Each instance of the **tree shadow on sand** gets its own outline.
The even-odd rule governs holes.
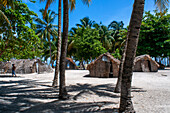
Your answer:
[[[59,113],[68,112],[72,113],[76,112],[77,113],[81,112],[86,113],[95,112],[106,113],[104,112],[111,113],[117,113],[118,109],[117,108],[109,107],[109,108],[104,106],[113,106],[118,104],[118,102],[110,101],[102,101],[104,100],[94,102],[90,101],[86,101],[82,102],[77,100],[84,98],[83,96],[89,95],[93,96],[94,95],[98,97],[102,97],[103,99],[108,98],[119,98],[119,94],[114,93],[115,84],[105,84],[99,85],[87,84],[83,84],[77,83],[79,84],[67,86],[67,89],[70,94],[70,99],[65,101],[59,101],[58,98],[58,88],[53,88],[45,84],[49,84],[49,82],[39,82],[35,80],[26,79],[24,80],[18,80],[4,81],[0,81],[0,112],[5,113],[14,113],[18,112],[31,113]],[[138,92],[146,92],[141,88],[137,88],[133,87],[131,91]],[[46,100],[48,101],[43,101]]]
[[[37,105],[41,103],[42,103],[41,99],[48,99],[46,100],[53,99],[57,99],[58,97],[58,89],[54,89],[54,88],[48,86],[44,86],[45,83],[38,82],[35,80],[25,79],[27,80],[20,80],[4,81],[0,81],[0,112],[5,113],[15,113],[23,110],[26,109],[31,108],[29,107]]]
[[[101,109],[101,105],[102,106],[110,104],[112,105],[116,103],[112,102],[95,102],[97,103],[91,102],[77,102],[61,101],[53,101],[53,102],[42,104],[33,107],[22,112],[25,113],[35,113],[39,112],[44,113],[90,113],[94,112],[107,113],[118,113],[118,109],[116,108],[109,108]]]

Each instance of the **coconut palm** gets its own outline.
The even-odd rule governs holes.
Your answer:
[[[58,36],[59,40],[58,38],[58,50],[59,52],[57,54],[57,58],[58,56],[57,60],[59,61],[56,61],[57,65],[56,63],[55,74],[53,82],[53,85],[51,86],[57,86],[57,80],[58,82],[57,77],[58,79],[57,75],[58,77],[59,65],[58,67],[60,60],[59,62],[60,58],[59,59],[60,55],[61,39],[60,41],[61,33],[61,26],[60,28],[61,24],[61,15],[60,17],[61,13],[61,0],[59,0],[59,7],[57,8],[59,8],[58,12],[59,10],[58,25],[59,25]],[[42,1],[47,1],[46,4],[45,8],[45,12],[43,16],[44,19],[46,12],[49,7],[55,0],[39,0]],[[76,1],[74,0],[69,0],[70,8],[71,10],[75,9],[75,7]],[[91,0],[82,0],[83,3],[89,5],[89,4]]]
[[[14,2],[17,0],[0,0],[0,10],[3,6],[6,7],[11,7],[13,10],[14,6]],[[2,6],[1,7],[1,5],[2,5]]]
[[[122,37],[125,36],[121,34],[123,33],[127,30],[124,28],[123,29],[124,24],[122,20],[121,22],[114,21],[112,22],[108,25],[108,29],[109,27],[110,31],[112,31],[112,32],[111,36],[115,39],[115,43],[113,44],[111,52],[115,53],[114,52],[117,50],[115,49],[119,49],[120,52],[122,50],[120,50],[124,44],[125,40],[126,37]]]
[[[124,24],[123,21],[119,22],[115,21],[112,21],[108,26],[108,28],[112,29],[116,31],[117,30],[118,31],[122,29],[123,29]]]
[[[91,28],[93,26],[94,22],[95,21],[90,20],[89,17],[85,17],[82,19],[80,19],[81,24],[76,24],[77,27],[82,27],[87,28],[87,27]]]
[[[63,0],[63,6],[64,4],[63,9],[64,9],[63,16],[63,34],[62,43],[61,50],[60,65],[60,78],[59,93],[59,99],[68,99],[67,90],[66,92],[65,77],[65,61],[67,52],[67,48],[68,34],[68,26],[69,22],[68,11],[68,0]]]
[[[56,56],[58,51],[57,50],[57,45],[56,47],[57,43],[56,45],[57,41],[56,39],[55,41],[51,41],[51,42],[46,41],[44,42],[44,46],[42,58],[44,58],[45,61],[47,61],[47,60],[50,56],[50,48],[48,46],[50,42],[51,44],[51,56],[52,68],[55,60],[56,60]]]
[[[56,87],[58,84],[58,77],[59,65],[60,61],[61,47],[61,0],[59,0],[58,4],[59,2],[58,9],[58,37],[57,50],[58,50],[56,56],[56,61],[55,72],[54,79],[52,85],[54,87]]]
[[[67,52],[67,48],[68,34],[68,26],[69,22],[68,15],[68,7],[69,9],[68,4],[68,0],[63,0],[64,7],[62,8],[64,8],[63,19],[63,32],[62,45],[61,50],[60,65],[60,83],[59,94],[59,98],[62,99],[67,99],[68,95],[67,94],[65,83],[65,61]],[[85,4],[86,3],[88,2],[88,4],[91,0],[83,0]],[[75,2],[75,0],[71,0],[74,2]],[[86,2],[84,1],[88,1]]]
[[[69,35],[68,46],[67,50],[68,54],[67,54],[69,57],[74,56],[77,50],[76,51],[75,44],[75,40],[74,39],[77,35],[77,33],[78,29],[74,27],[70,29],[72,30],[69,31]]]
[[[67,93],[65,85],[65,61],[67,49],[68,32],[68,22],[69,24],[68,15],[68,8],[69,8],[68,4],[68,0],[63,0],[64,8],[63,6],[64,11],[63,22],[63,34],[62,45],[61,50],[60,65],[60,83],[59,94],[59,98],[62,99],[67,99]],[[75,2],[77,1],[73,0],[69,0],[69,1],[71,5],[71,10],[75,8]],[[50,5],[54,0],[47,0],[47,2],[46,7],[47,5],[46,11]],[[89,5],[89,2],[92,0],[82,0],[83,2],[84,3]],[[42,1],[46,1],[44,0],[39,0]],[[57,78],[56,76],[55,78]]]
[[[99,34],[101,38],[100,41],[102,42],[104,49],[105,47],[107,51],[108,50],[109,51],[112,47],[115,42],[115,40],[113,36],[111,36],[112,32],[106,27],[108,26],[101,25],[99,29]]]
[[[35,17],[35,22],[37,23],[36,26],[37,30],[36,28],[36,34],[44,41],[48,40],[46,41],[51,42],[51,39],[55,39],[55,38],[57,35],[57,31],[56,29],[57,25],[53,25],[54,20],[57,15],[54,11],[48,10],[48,12],[46,14],[44,19],[41,19],[37,17],[36,19]],[[51,58],[51,43],[49,43],[50,51],[50,60]],[[44,10],[42,9],[39,11],[43,14],[42,15],[44,14]],[[51,64],[51,61],[50,62]]]
[[[121,90],[120,107],[119,111],[120,113],[124,112],[133,113],[135,112],[133,106],[133,104],[131,100],[131,85],[133,69],[134,58],[135,58],[138,41],[140,29],[141,23],[142,21],[144,8],[145,0],[135,0],[134,4],[133,5],[133,9],[129,26],[127,38],[127,45],[125,53],[125,59],[123,65],[122,77],[121,86]],[[170,2],[168,1],[170,0],[155,0],[156,3],[161,10],[159,11],[161,11],[168,5],[164,5]]]

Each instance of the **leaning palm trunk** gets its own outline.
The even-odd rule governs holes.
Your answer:
[[[68,25],[69,21],[68,16],[68,0],[63,0],[63,5],[64,3],[63,9],[64,7],[63,20],[63,32],[62,45],[61,50],[60,65],[60,78],[59,93],[59,99],[67,99],[68,97],[65,84],[65,65],[66,65],[65,63],[67,51],[67,47],[68,35]]]
[[[52,86],[55,87],[58,85],[58,79],[59,65],[60,60],[61,48],[61,0],[59,0],[58,13],[58,37],[57,50],[58,48],[56,60],[55,74]]]
[[[51,53],[51,40],[49,46],[50,44],[50,66],[52,64],[52,60]]]
[[[116,93],[120,93],[121,91],[121,84],[122,78],[123,68],[123,64],[125,59],[125,55],[127,54],[125,54],[127,46],[127,40],[126,43],[124,46],[123,53],[121,58],[121,62],[119,68],[119,73],[117,82],[114,92]]]
[[[127,48],[125,54],[126,54],[125,59],[123,66],[122,80],[121,85],[121,90],[120,107],[120,113],[125,112],[125,113],[128,112],[128,113],[131,112],[131,113],[135,112],[133,106],[133,104],[131,98],[131,85],[133,70],[133,65],[137,47],[139,35],[141,23],[142,21],[144,8],[144,4],[145,0],[135,0],[133,7],[133,9],[130,22],[128,33],[127,42]]]

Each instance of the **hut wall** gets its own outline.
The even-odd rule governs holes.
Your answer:
[[[103,66],[104,63],[100,60],[98,62],[99,70],[98,68],[98,73],[99,77],[104,77]]]
[[[151,72],[157,72],[158,70],[158,68],[153,61],[150,61],[151,67]]]
[[[95,66],[93,65],[92,64],[90,68],[91,72],[90,75],[93,76],[95,76]]]
[[[97,61],[94,65],[95,65],[95,77],[100,77],[99,72],[99,65]]]
[[[101,60],[98,60],[95,64],[91,65],[90,70],[89,68],[90,74],[90,76],[95,77],[107,77],[108,78],[109,77],[110,69],[110,62],[105,62]]]
[[[36,63],[34,63],[32,67],[32,73],[36,73],[37,71],[36,67]]]
[[[70,65],[69,69],[75,69],[75,65],[71,62],[70,61]]]
[[[148,64],[148,61],[146,60],[144,60],[141,62],[142,72],[150,72]]]
[[[134,71],[139,72],[157,72],[158,71],[158,67],[157,66],[154,62],[150,60],[151,70],[149,68],[149,64],[147,63],[150,63],[146,60],[139,60],[139,61],[135,63],[134,68],[133,72]]]
[[[94,71],[93,69],[94,77],[98,74],[96,74],[96,65],[94,63],[93,67]]]
[[[117,77],[119,72],[119,68],[117,64],[116,63],[112,63],[113,69],[113,77]]]
[[[133,71],[138,72],[142,72],[141,63],[141,61],[139,61],[135,63]]]
[[[65,69],[76,69],[75,65],[71,62],[68,60],[66,62]],[[66,66],[69,64],[69,67]]]
[[[104,72],[104,77],[110,78],[109,77],[110,71],[110,65],[111,67],[110,62],[105,62],[105,64],[103,68]]]

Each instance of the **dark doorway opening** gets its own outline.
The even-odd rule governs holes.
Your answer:
[[[151,62],[148,60],[147,59],[148,63],[149,71],[151,72],[152,71],[151,68]]]
[[[111,61],[110,63],[110,69],[109,78],[113,78],[113,66]]]

